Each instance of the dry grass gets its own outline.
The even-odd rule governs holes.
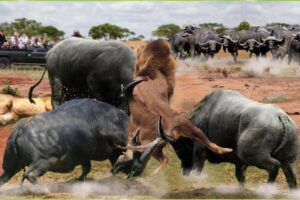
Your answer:
[[[280,96],[270,97],[265,97],[260,101],[263,103],[281,103],[288,102],[291,100],[286,98],[286,97],[279,95]]]
[[[13,65],[11,69],[0,69],[0,75],[7,76],[15,75],[16,76],[26,76],[30,78],[40,78],[43,72],[44,68],[45,67],[36,66],[32,66],[22,65],[24,66],[18,65]],[[46,72],[44,79],[46,79],[48,75]]]

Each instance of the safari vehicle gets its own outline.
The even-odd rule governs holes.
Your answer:
[[[46,62],[45,57],[46,54],[49,49],[39,47],[37,48],[27,45],[26,47],[22,49],[14,48],[0,48],[0,68],[6,68],[11,66],[11,64],[18,64],[35,65],[39,65],[44,66]]]

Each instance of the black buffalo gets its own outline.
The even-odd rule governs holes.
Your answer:
[[[300,27],[293,27],[292,32],[293,30],[293,37],[289,48],[288,55],[288,63],[290,64],[292,60],[296,62],[300,65]]]
[[[251,29],[249,30],[242,30],[238,32],[239,40],[239,48],[250,52],[250,58],[254,52],[256,48],[264,44],[257,40],[256,31],[257,30]]]
[[[193,57],[195,52],[195,39],[193,33],[189,32],[188,32],[185,30],[183,30],[173,35],[172,39],[171,40],[171,46],[172,50],[176,57],[179,55],[180,58],[185,58],[190,56]]]
[[[235,172],[237,180],[243,187],[245,180],[245,171],[248,166],[255,166],[268,171],[268,182],[273,183],[277,176],[279,168],[282,168],[290,188],[297,188],[296,176],[292,166],[295,162],[297,157],[298,151],[297,127],[290,117],[277,106],[270,104],[264,104],[253,101],[244,97],[240,93],[228,90],[217,90],[204,98],[190,115],[191,121],[197,126],[202,129],[211,141],[221,146],[232,148],[233,152],[228,154],[218,155],[212,152],[199,143],[195,142],[190,139],[182,138],[176,143],[172,144],[178,156],[181,160],[184,173],[188,174],[193,168],[201,172],[206,159],[212,163],[229,162],[235,164],[236,169]]]
[[[271,50],[270,49],[267,43],[265,43],[266,39],[267,38],[272,34],[265,28],[261,27],[256,31],[255,36],[255,40],[258,41],[255,46],[254,49],[253,53],[255,54],[257,58],[261,55],[262,57],[266,57],[267,52]]]
[[[221,37],[223,41],[223,49],[225,53],[228,49],[229,54],[230,52],[232,56],[235,63],[237,61],[238,51],[238,45],[239,37],[237,31],[233,30],[225,30],[221,35]]]
[[[196,51],[200,54],[202,53],[205,57],[206,61],[209,57],[213,58],[216,53],[218,53],[221,48],[223,43],[222,43],[221,39],[215,31],[209,29],[203,28],[201,28],[197,30],[196,29],[195,33]]]
[[[121,42],[113,41],[106,42],[72,37],[65,40],[56,45],[46,54],[46,64],[48,72],[49,81],[51,86],[52,98],[52,104],[53,108],[57,108],[62,103],[71,99],[78,98],[94,98],[108,103],[125,110],[127,107],[123,100],[119,98],[121,84],[126,85],[132,81],[133,77],[135,57],[133,50]],[[31,98],[33,89],[36,85],[30,89],[29,98]]]
[[[277,28],[270,29],[271,35],[265,39],[264,40],[264,41],[268,46],[271,51],[273,58],[278,59],[282,59],[287,55],[293,38],[293,34],[292,31],[289,30],[284,28],[277,27]]]
[[[7,142],[3,163],[4,172],[0,178],[0,186],[6,182],[24,167],[29,166],[24,173],[22,182],[26,179],[35,184],[38,177],[49,171],[64,173],[71,172],[77,164],[82,166],[82,173],[78,180],[84,180],[91,168],[91,160],[103,161],[108,159],[112,165],[117,161],[123,150],[116,148],[116,145],[122,146],[126,146],[128,138],[127,136],[128,116],[122,111],[108,104],[96,100],[84,99],[76,99],[65,103],[55,110],[20,121],[13,130]]]

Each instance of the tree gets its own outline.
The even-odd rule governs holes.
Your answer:
[[[166,25],[162,25],[157,28],[157,30],[154,30],[152,33],[153,36],[166,37],[167,39],[171,39],[174,34],[180,31],[181,31],[181,29],[178,25],[174,24],[164,24]]]
[[[211,28],[219,34],[223,32],[227,29],[222,23],[217,23],[211,22],[209,23],[205,23],[199,24],[199,27],[204,28]]]
[[[246,21],[244,21],[240,22],[240,23],[236,29],[238,31],[245,30],[249,30],[251,26],[250,27],[250,23]]]
[[[13,31],[13,30],[9,23],[8,22],[4,22],[0,24],[0,30],[7,34],[11,34]]]
[[[266,24],[266,27],[286,27],[286,28],[290,27],[290,24],[277,22],[272,22],[274,23],[270,23]]]
[[[114,40],[119,38],[119,39],[128,37],[131,35],[135,35],[135,33],[126,28],[119,27],[119,26],[107,23],[103,24],[101,24],[97,26],[93,26],[89,31],[89,36],[90,36],[94,39],[102,39],[102,38],[106,40]]]
[[[1,23],[0,26],[0,30],[4,31],[6,35],[12,35],[15,31],[21,33],[19,34],[26,33],[30,38],[34,35],[40,35],[47,34],[51,39],[56,40],[58,36],[59,37],[64,35],[65,33],[62,31],[53,26],[43,26],[42,23],[38,22],[37,21],[25,18],[19,18],[14,20],[14,21],[10,23],[6,22]]]
[[[56,27],[52,26],[45,26],[40,29],[40,33],[48,35],[46,36],[50,38],[55,41],[56,41],[65,34],[64,31],[58,30]]]
[[[136,37],[129,38],[129,40],[133,41],[137,41],[145,39],[146,38],[142,35],[140,35]]]
[[[42,24],[41,23],[34,20],[29,20],[26,18],[17,18],[19,19],[15,19],[15,21],[11,23],[12,29],[20,33],[27,33],[29,36],[36,35],[40,34],[40,29],[42,28]]]

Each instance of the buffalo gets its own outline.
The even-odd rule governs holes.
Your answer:
[[[56,108],[64,102],[76,98],[95,98],[120,108],[123,110],[127,110],[127,105],[125,100],[119,97],[121,92],[120,87],[121,84],[125,85],[132,82],[134,69],[135,55],[133,50],[121,42],[113,41],[106,42],[73,37],[62,41],[50,50],[46,56],[46,63],[51,90],[52,98],[52,105],[54,109]],[[31,99],[33,89],[40,81],[29,90],[29,99]]]
[[[195,39],[192,33],[190,33],[185,31],[181,31],[175,34],[174,34],[171,40],[171,44],[172,50],[175,55],[175,57],[177,57],[179,53],[179,58],[185,58],[189,56],[193,57],[195,52]]]
[[[300,66],[300,27],[293,27],[292,31],[293,33],[293,37],[289,48],[288,55],[288,63],[290,64],[292,60],[296,61]]]
[[[232,153],[222,155],[216,154],[199,143],[187,138],[182,138],[176,143],[172,143],[176,151],[179,158],[181,159],[185,174],[189,174],[193,168],[201,173],[206,158],[211,163],[229,162],[235,164],[235,175],[241,186],[244,186],[245,180],[245,171],[248,166],[254,166],[268,171],[268,182],[273,183],[277,176],[279,168],[282,168],[290,188],[297,188],[296,175],[293,166],[297,158],[298,150],[297,128],[294,122],[285,112],[275,105],[258,103],[243,96],[237,92],[229,90],[217,90],[205,97],[190,114],[189,118],[197,127],[202,129],[209,139],[219,145],[233,149]]]
[[[250,52],[250,57],[251,57],[255,50],[255,48],[259,47],[264,44],[259,41],[258,40],[256,34],[256,30],[252,30],[252,29],[250,30],[242,30],[238,32],[239,40],[239,48]]]
[[[269,36],[265,39],[263,41],[268,44],[269,49],[271,49],[271,51],[273,58],[278,59],[278,58],[282,59],[288,54],[289,48],[291,44],[293,38],[293,34],[290,30],[278,27],[277,28],[273,28],[271,31],[271,35]]]
[[[265,28],[261,27],[256,31],[255,36],[255,40],[258,41],[255,46],[254,49],[253,53],[255,54],[257,58],[261,55],[262,57],[266,57],[267,52],[271,50],[270,49],[266,42],[265,44],[266,38],[267,38],[272,34]]]
[[[221,39],[215,31],[209,29],[203,28],[198,28],[195,34],[196,49],[199,54],[201,54],[202,53],[205,57],[206,61],[209,57],[213,58],[216,53],[218,53],[221,48],[223,43],[222,43]]]
[[[77,180],[84,180],[91,169],[91,160],[103,161],[108,159],[113,166],[123,151],[115,146],[127,146],[127,137],[128,116],[122,111],[108,104],[96,100],[86,99],[75,99],[65,103],[55,110],[22,120],[16,125],[8,139],[3,162],[4,173],[0,177],[0,185],[5,183],[25,166],[28,166],[24,172],[22,182],[26,179],[32,183],[37,183],[37,178],[48,171],[64,173],[71,172],[77,164],[82,166],[82,173]]]
[[[225,53],[228,49],[229,54],[230,52],[232,56],[235,63],[237,61],[238,51],[238,45],[239,37],[237,33],[237,31],[233,30],[225,30],[221,35],[221,37],[223,41],[223,50]]]

